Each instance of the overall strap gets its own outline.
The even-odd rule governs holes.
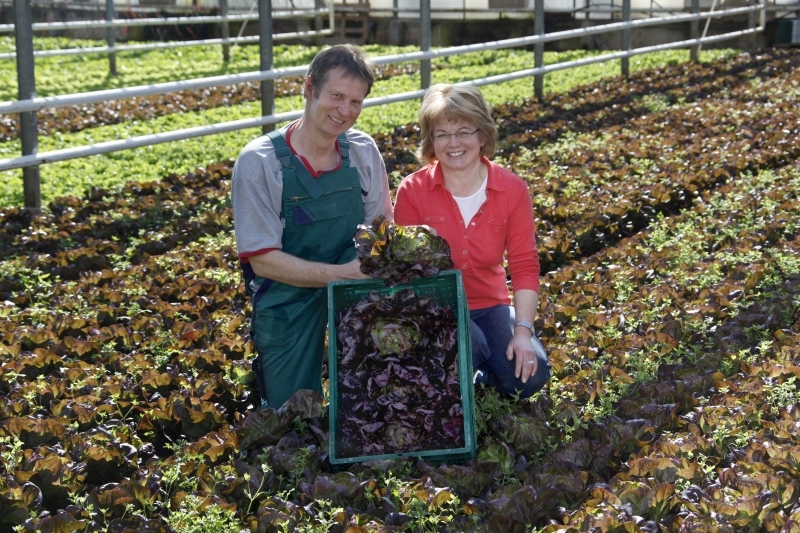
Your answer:
[[[342,159],[342,168],[349,168],[350,164],[349,153],[349,141],[347,138],[346,133],[341,133],[337,138],[338,144]]]
[[[296,178],[303,186],[313,199],[317,199],[325,193],[324,189],[310,174],[303,165],[294,166],[291,162],[292,153],[287,144],[284,137],[278,130],[271,132],[267,135],[271,140],[276,151],[276,155],[281,162],[283,168],[284,180],[287,180],[287,171],[291,172],[292,176]]]
[[[275,150],[276,156],[280,161],[283,169],[295,169],[291,163],[291,157],[292,153],[279,130],[273,130],[266,135],[271,141]]]

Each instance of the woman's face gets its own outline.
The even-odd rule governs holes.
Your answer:
[[[444,171],[463,171],[475,168],[480,158],[481,149],[485,143],[478,132],[476,126],[463,120],[445,122],[441,121],[435,123],[432,132],[434,152]]]

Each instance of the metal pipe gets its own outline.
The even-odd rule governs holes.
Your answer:
[[[121,27],[137,25],[162,25],[208,23],[216,23],[222,20],[217,16],[193,16],[195,17],[138,19],[122,19],[114,22],[113,25]],[[41,31],[46,31],[70,29],[82,29],[94,27],[102,28],[107,26],[107,22],[96,20],[94,21],[78,21],[51,23],[36,23],[34,30]],[[463,8],[459,10],[465,13],[518,14],[522,15],[532,13],[532,8],[490,8]],[[591,13],[621,12],[622,7],[602,7],[598,9],[584,7],[582,8],[556,9],[547,10],[552,13],[572,13],[576,12]],[[273,14],[273,19],[282,18],[298,18],[305,15],[310,18],[314,16],[314,10],[300,10],[284,11],[276,10]],[[369,13],[417,13],[421,10],[415,8],[393,8],[371,7]],[[684,11],[683,9],[665,8],[632,8],[631,13],[672,13]],[[794,11],[800,8],[800,2],[790,4],[770,5],[766,6],[766,11]],[[153,9],[132,7],[125,7],[128,12],[161,13],[165,8]],[[248,15],[229,15],[228,21],[256,20],[255,15],[248,19]],[[39,27],[40,24],[76,25],[76,28],[51,28]],[[0,33],[13,33],[13,24],[2,24],[0,28]],[[431,13],[452,13],[454,9],[444,8],[431,8]],[[349,9],[347,5],[338,8],[341,12],[354,11],[357,9]],[[83,6],[71,4],[72,10]]]
[[[630,50],[631,36],[631,31],[630,26],[622,30],[622,50],[626,51]],[[622,18],[623,22],[629,22],[631,19],[631,0],[622,0]],[[623,57],[621,60],[621,74],[627,79],[630,73],[630,57]]]
[[[323,29],[323,20],[321,14],[316,14],[314,20],[314,31],[319,32]],[[322,0],[314,0],[315,11],[319,11],[322,6]],[[321,41],[320,41],[319,37],[314,37],[313,42],[314,46],[319,46]]]
[[[546,74],[560,70],[584,66],[638,55],[679,48],[685,48],[696,44],[699,39],[689,40],[638,48],[627,51],[614,52],[600,56],[589,57],[545,66],[538,68],[530,69],[457,83],[453,85],[466,85],[481,86],[509,81],[541,74]],[[406,93],[400,93],[393,95],[372,98],[364,101],[364,108],[407,100],[419,97],[425,91],[413,91]],[[763,26],[750,30],[744,30],[703,38],[704,42],[708,43],[728,40],[763,31]]]
[[[241,38],[246,28],[248,20],[244,20],[241,26],[240,26],[237,38]],[[256,9],[257,7],[257,2],[253,1],[250,8],[248,12],[248,16],[251,16]],[[257,19],[257,14],[256,17]]]
[[[33,55],[33,34],[31,30],[31,23],[32,19],[30,5],[27,0],[14,0],[13,5],[17,62],[18,92],[20,100],[26,100],[35,98],[35,67]],[[41,209],[40,174],[38,164],[24,167],[23,174],[24,206],[33,214],[39,214]],[[38,150],[38,135],[35,111],[20,113],[20,137],[23,157],[36,157]]]
[[[228,20],[223,20],[221,24],[221,33],[223,42],[222,46],[223,62],[228,63],[230,62],[230,44],[224,41],[230,40],[230,28]],[[228,14],[228,0],[219,0],[220,10],[220,14],[222,18],[227,18]]]
[[[159,7],[134,5],[129,2],[120,2],[120,7],[124,7],[126,12],[139,13],[197,13],[203,6],[193,3],[184,2],[184,6],[176,5],[169,5],[163,4]],[[74,11],[95,12],[104,13],[104,4],[102,0],[77,4],[69,1],[69,9]],[[64,2],[60,0],[48,1],[35,1],[31,2],[31,7],[62,7]],[[11,5],[13,0],[0,0],[0,6]]]
[[[303,111],[292,111],[271,116],[227,122],[155,134],[140,136],[127,139],[111,141],[73,148],[52,151],[14,159],[0,160],[0,171],[45,163],[51,163],[113,152],[169,142],[257,127],[296,119],[302,116]]]
[[[212,39],[185,41],[164,42],[138,45],[119,45],[112,48],[108,47],[77,48],[69,49],[38,51],[34,52],[35,57],[47,57],[81,55],[93,53],[109,53],[131,51],[139,51],[156,50],[200,46],[211,46],[224,44],[253,43],[258,42],[258,36],[250,36],[227,39]],[[308,37],[329,35],[333,32],[329,29],[320,32],[310,31],[303,31],[274,34],[272,40],[283,40]],[[15,53],[0,53],[0,59],[10,59],[15,57]]]
[[[326,0],[327,6],[328,6],[329,26],[328,30],[322,31],[321,30],[320,34],[328,34],[333,35],[335,31],[335,16],[333,4],[333,0]]]
[[[272,0],[258,0],[258,9],[259,13],[258,24],[260,63],[261,72],[273,70],[274,62],[273,52],[272,19],[271,11],[272,9]],[[273,114],[275,93],[273,79],[263,79],[261,82],[261,90],[262,116],[268,116]],[[268,133],[274,129],[274,124],[266,124],[261,128],[264,134]]]
[[[534,27],[534,32],[536,36],[543,36],[545,33],[545,11],[544,0],[535,0]],[[534,96],[539,102],[543,102],[544,74],[538,74],[534,76]],[[544,64],[544,42],[539,42],[534,45],[534,64],[535,68],[541,68]]]
[[[205,23],[233,22],[259,19],[257,14],[237,14],[225,16],[210,16],[172,17],[125,19],[81,21],[33,23],[33,31],[52,31],[86,29],[92,29],[143,26],[176,25],[188,25]],[[285,11],[277,10],[272,14],[273,19],[279,19],[307,17],[312,18],[319,14],[327,13],[327,8],[322,9],[309,9]],[[14,31],[14,24],[1,24],[0,33],[8,33]]]
[[[456,10],[461,12],[470,13],[513,14],[531,14],[535,9],[526,7],[517,9],[509,8],[463,8]],[[623,7],[615,7],[610,3],[607,7],[599,6],[598,8],[586,7],[563,9],[548,9],[549,13],[599,12],[597,13],[621,12]],[[685,8],[665,8],[661,7],[645,8],[637,8],[631,7],[631,13],[670,13],[683,12]],[[370,13],[389,13],[396,12],[412,14],[421,12],[419,8],[398,8],[370,7]],[[767,11],[793,11],[800,7],[800,2],[795,3],[767,6]],[[431,7],[431,13],[454,13],[453,9]],[[356,9],[349,9],[347,5],[337,7],[337,11],[356,11]],[[496,21],[496,16],[491,18]]]
[[[431,46],[431,0],[420,0],[420,4],[421,14],[419,23],[420,25],[420,50],[426,52],[430,50]],[[422,59],[420,62],[420,77],[422,89],[428,89],[431,84],[431,59]]]
[[[174,82],[169,82],[118,89],[113,89],[31,99],[18,101],[0,102],[0,114],[8,114],[29,111],[36,111],[46,108],[55,108],[86,104],[119,99],[157,95],[186,90],[190,90],[252,82],[259,82],[265,79],[275,79],[283,77],[298,75],[304,75],[307,70],[307,65],[283,68],[265,72],[254,72],[203,78]]]
[[[106,21],[113,21],[115,18],[115,9],[114,0],[106,0]],[[107,27],[107,44],[109,48],[114,48],[116,44],[116,29],[113,27]],[[113,51],[108,57],[109,65],[109,71],[112,76],[117,76],[116,55]]]
[[[25,156],[13,159],[0,160],[0,171],[78,158],[173,141],[267,125],[293,120],[302,116],[303,110],[298,110],[258,118],[241,120],[119,140]],[[636,55],[671,49],[684,48],[695,45],[699,39],[692,39],[685,41],[651,46],[543,66],[538,68],[457,83],[455,85],[466,85],[481,86],[513,80],[591,64],[615,60]],[[364,101],[363,107],[371,107],[420,98],[425,94],[425,90],[420,90],[379,97],[370,98]],[[704,38],[707,43],[727,40],[762,31],[763,27]]]
[[[699,37],[699,19],[695,19],[690,22],[690,39],[696,39]],[[697,63],[699,60],[699,46],[692,46],[690,50],[690,61]],[[691,0],[691,13],[695,14],[699,13],[699,0]]]
[[[711,13],[684,14],[653,18],[633,20],[629,22],[610,23],[605,25],[554,32],[539,36],[529,36],[503,40],[431,50],[427,52],[415,52],[372,58],[373,62],[382,65],[432,58],[445,57],[466,53],[531,45],[541,42],[546,43],[570,38],[579,37],[621,30],[627,27],[634,29],[670,23],[678,23],[690,21],[694,19],[715,18],[743,14],[753,10],[763,9],[762,5],[754,8],[748,7],[732,8]]]
[[[550,10],[551,13],[614,13],[623,11],[621,7],[603,7],[599,8],[584,8],[557,10]],[[635,8],[631,7],[631,13],[673,13],[685,11],[684,9],[664,8]],[[781,11],[794,11],[800,8],[800,3],[795,3],[791,4],[767,5],[761,7],[768,12]],[[689,12],[691,13],[691,8]]]
[[[184,90],[195,89],[280,78],[293,75],[304,75],[307,69],[307,65],[266,71],[204,78],[119,89],[115,89],[0,103],[0,113],[5,114],[92,103],[125,98],[163,94]],[[686,14],[654,19],[639,19],[626,23],[622,22],[550,33],[540,36],[530,36],[484,43],[430,50],[425,52],[414,52],[371,58],[374,63],[381,65],[447,57],[466,53],[536,44],[621,30],[626,25],[635,28],[661,24],[665,21],[674,23],[709,17],[719,17],[736,14],[744,14],[761,6],[736,8],[712,13]]]
[[[703,40],[706,36],[710,24],[711,18],[706,19],[704,28],[700,39],[700,43],[698,45],[698,53],[701,49]],[[717,0],[713,0],[709,12],[714,12],[717,4]]]
[[[122,19],[111,22],[99,21],[80,21],[34,24],[34,29],[42,31],[118,27],[126,27],[152,25],[163,25],[209,23],[257,20],[257,15],[230,15],[226,18],[218,16],[210,16],[140,19]],[[53,50],[36,52],[36,57],[43,57],[74,53],[97,53],[108,52],[109,48],[101,47],[70,50]],[[494,8],[484,9],[464,9],[465,12],[487,13],[531,13],[530,9],[513,10]],[[791,11],[800,7],[800,2],[793,4],[762,6],[766,11]],[[289,18],[292,13],[302,13],[316,16],[317,10],[298,10],[287,12],[275,11],[273,18]],[[673,13],[677,10],[666,8],[632,8],[631,13],[643,13],[660,12]],[[598,12],[603,13],[621,11],[621,8],[598,9],[579,8],[577,11],[589,13]],[[284,34],[285,38],[314,36],[314,32],[296,32]],[[190,43],[182,46],[189,46],[205,44],[221,44],[221,40],[203,40]],[[147,44],[128,48],[119,47],[110,51],[143,50],[157,48],[146,48]],[[13,32],[13,24],[0,25],[0,33]],[[393,12],[394,8],[373,8],[369,12]],[[430,12],[453,12],[448,9],[436,9],[432,8]],[[419,11],[415,9],[400,9],[396,11],[412,13]],[[0,59],[12,58],[13,54],[0,54]],[[329,9],[321,9],[321,14],[330,13]],[[347,7],[340,7],[339,11],[348,11]],[[173,43],[157,43],[157,45],[170,45]],[[564,10],[565,13],[570,13],[574,10]],[[324,31],[320,35],[331,34]],[[231,40],[232,43],[244,41]],[[161,46],[168,49],[173,46]],[[43,27],[53,25],[55,27]]]

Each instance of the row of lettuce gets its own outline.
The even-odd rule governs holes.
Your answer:
[[[53,202],[47,215],[33,220],[17,209],[3,210],[0,365],[0,522],[33,530],[173,529],[187,532],[200,519],[222,531],[328,530],[377,531],[382,527],[507,532],[533,525],[547,531],[782,531],[798,520],[797,419],[800,324],[800,166],[796,163],[797,71],[785,68],[790,51],[776,51],[691,69],[676,66],[643,74],[612,93],[603,81],[557,99],[552,109],[531,105],[505,107],[501,125],[514,139],[503,148],[502,161],[530,182],[545,270],[537,328],[550,352],[555,378],[534,401],[512,401],[480,389],[476,400],[480,447],[474,464],[434,466],[401,459],[354,466],[335,474],[327,462],[327,407],[323,398],[300,394],[279,410],[252,411],[249,391],[251,347],[246,338],[248,312],[231,233],[230,166],[222,163],[194,173]],[[400,128],[393,139],[413,150],[413,128]],[[660,90],[640,94],[647,76],[662,83]],[[608,210],[599,219],[585,204]]]

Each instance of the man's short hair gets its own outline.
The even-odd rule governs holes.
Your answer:
[[[432,137],[433,130],[437,123],[463,121],[471,125],[478,130],[478,134],[484,142],[480,155],[491,159],[494,154],[498,140],[498,134],[496,126],[491,114],[491,109],[478,88],[471,86],[457,86],[449,84],[438,84],[430,87],[424,96],[419,115],[420,133],[420,145],[417,152],[418,159],[425,164],[433,163],[436,159],[434,145]]]
[[[307,77],[313,88],[313,98],[319,98],[321,89],[327,81],[329,73],[332,69],[339,68],[344,70],[345,76],[363,80],[367,83],[367,96],[375,82],[374,63],[368,60],[360,48],[351,44],[341,44],[322,50],[313,59],[308,68]]]

